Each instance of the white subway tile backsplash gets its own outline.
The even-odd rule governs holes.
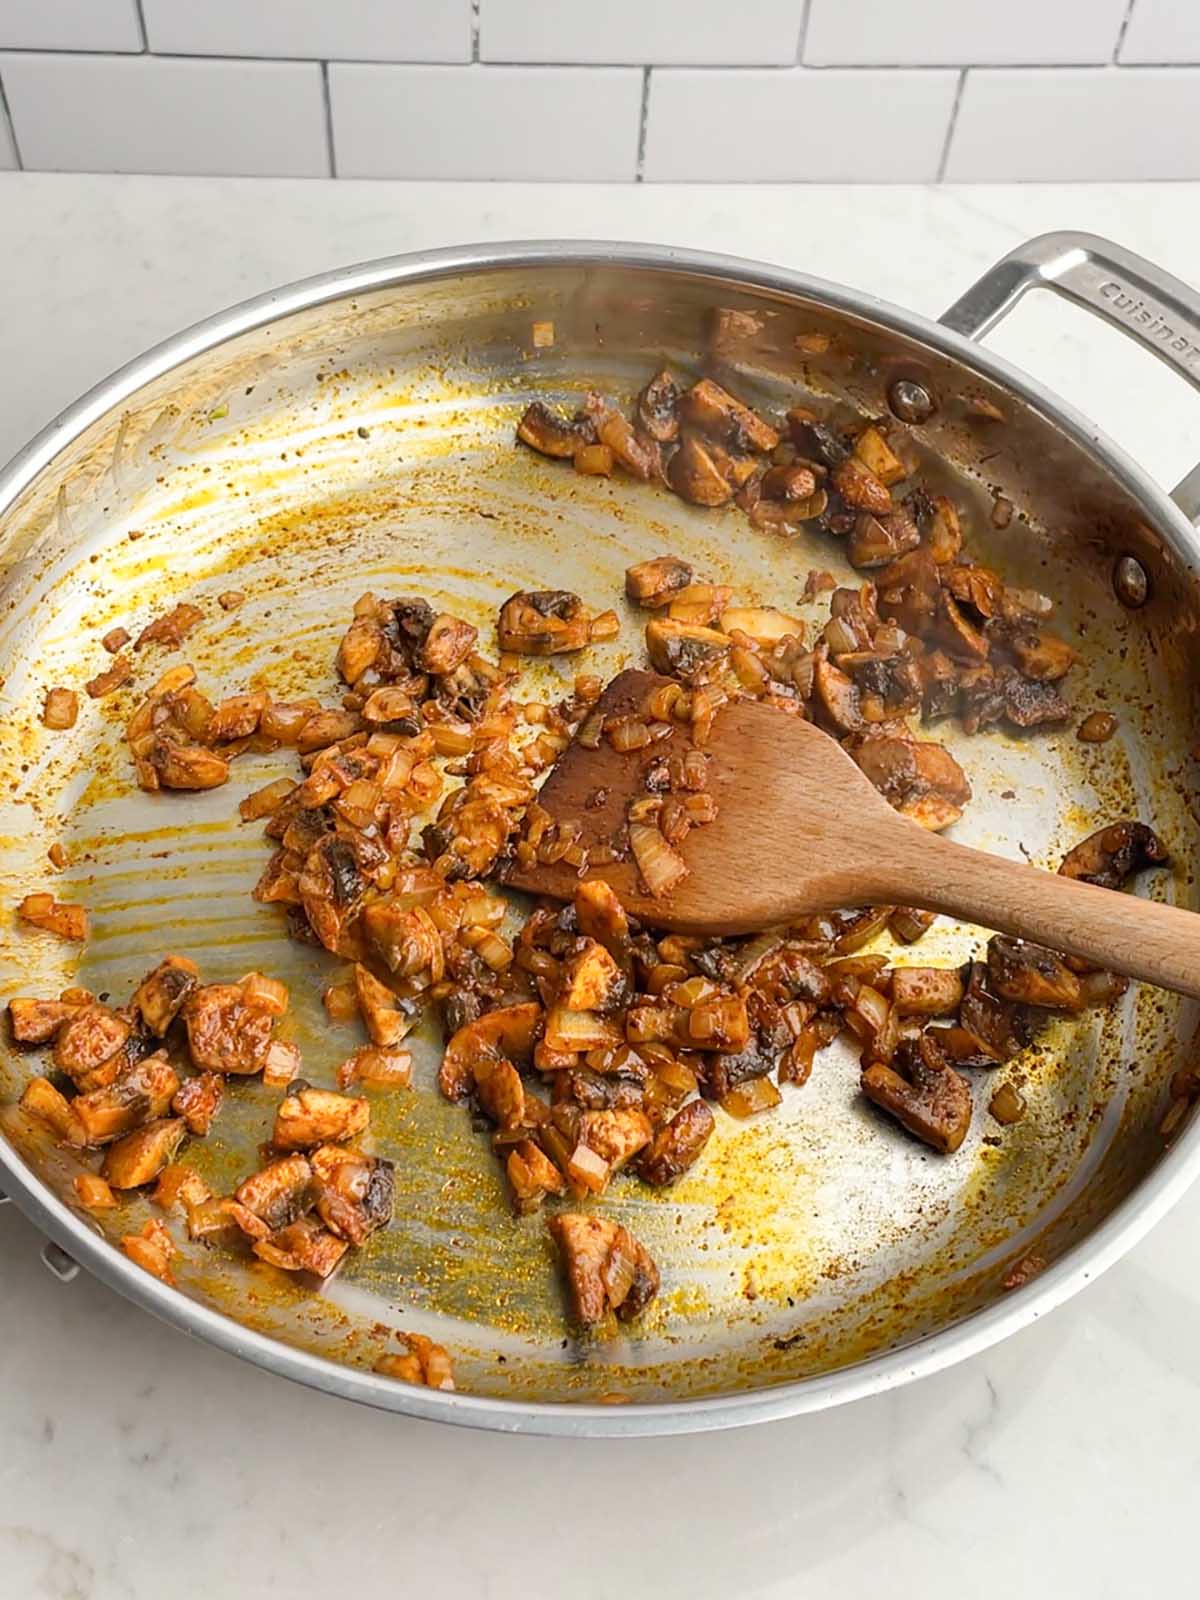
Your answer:
[[[1200,68],[1115,68],[968,72],[945,175],[948,181],[960,181],[1200,179],[1200,139],[1196,135],[1200,90]]]
[[[471,0],[141,0],[150,50],[164,53],[292,58],[443,62],[468,62],[471,57]]]
[[[697,71],[664,69],[651,73],[644,170],[646,180],[721,181],[927,182],[936,179],[959,78],[951,71],[779,71],[761,70]]]
[[[643,74],[637,69],[473,66],[460,68],[331,63],[329,77],[336,168],[339,176],[438,179],[539,180],[543,179],[626,180],[635,177]]]
[[[1134,0],[1134,6],[1121,48],[1120,61],[1130,63],[1200,63],[1200,4],[1195,0]]]
[[[29,53],[0,56],[0,73],[25,169],[40,170],[321,177],[329,172],[320,66],[314,63],[275,63]]]
[[[135,0],[0,0],[0,49],[77,50],[141,52],[143,45]]]
[[[1128,0],[952,0],[811,0],[802,59],[812,65],[926,65],[1098,63],[1111,61]],[[1194,4],[1197,0],[1162,0],[1166,4]]]
[[[578,0],[561,0],[557,5],[528,0],[483,0],[480,16],[480,54],[483,61],[636,64],[755,65],[792,64],[796,60],[803,9],[803,0],[660,0],[607,0],[600,12]]]

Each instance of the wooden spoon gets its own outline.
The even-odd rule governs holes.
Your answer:
[[[690,830],[679,851],[690,870],[686,878],[660,899],[647,895],[632,860],[587,871],[611,884],[628,911],[654,927],[705,935],[741,934],[787,924],[813,913],[863,905],[907,905],[942,913],[1031,941],[1164,988],[1200,998],[1200,915],[1086,883],[976,850],[927,831],[891,807],[836,741],[811,723],[747,699],[719,711],[709,745],[709,790],[719,806],[715,822]],[[538,799],[553,818],[581,823],[585,848],[611,838],[621,829],[628,801],[644,792],[644,769],[680,738],[677,734],[647,749],[620,754],[604,739],[594,751],[573,742],[550,773]],[[559,863],[511,868],[505,877],[512,886],[566,901],[580,882],[573,866]],[[635,712],[662,678],[630,670],[613,680],[598,707],[614,717]]]

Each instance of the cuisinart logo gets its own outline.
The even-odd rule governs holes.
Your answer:
[[[1161,341],[1165,347],[1178,356],[1183,364],[1189,365],[1200,361],[1200,346],[1187,337],[1179,333],[1177,328],[1164,318],[1157,308],[1130,292],[1117,281],[1109,281],[1101,286],[1099,293],[1109,306],[1129,320],[1141,326],[1149,338]]]

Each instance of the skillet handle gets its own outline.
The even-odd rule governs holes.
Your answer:
[[[938,319],[945,326],[974,340],[984,337],[1031,288],[1047,288],[1087,309],[1137,341],[1200,391],[1200,293],[1131,251],[1095,235],[1065,230],[1036,236],[999,260]],[[1172,491],[1173,500],[1189,520],[1200,525],[1200,463]]]

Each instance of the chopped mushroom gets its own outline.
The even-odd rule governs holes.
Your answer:
[[[186,1133],[186,1127],[182,1119],[164,1119],[151,1122],[128,1133],[107,1148],[100,1175],[114,1188],[122,1190],[141,1187],[155,1180],[167,1164],[172,1161]]]
[[[1038,1030],[1037,1014],[1020,1002],[1003,999],[990,987],[988,969],[983,963],[975,962],[970,964],[966,990],[959,1012],[960,1028],[973,1039],[984,1056],[995,1062],[1006,1062],[1031,1043]]]
[[[191,1059],[197,1068],[225,1074],[246,1075],[261,1072],[271,1042],[274,1019],[269,1012],[247,1002],[241,984],[212,984],[195,989],[185,1001],[181,1012],[186,1025]]]
[[[673,556],[664,555],[635,564],[627,569],[625,575],[625,594],[630,601],[647,609],[656,610],[665,606],[681,591],[687,588],[693,582],[693,569],[689,564]]]
[[[283,1270],[307,1272],[321,1279],[329,1276],[346,1252],[348,1244],[307,1215],[272,1233],[268,1238],[256,1240],[252,1246],[256,1256]]]
[[[25,1044],[41,1044],[51,1041],[64,1024],[82,1008],[82,1003],[69,1003],[25,997],[15,997],[8,1004],[11,1033],[15,1042]]]
[[[393,1208],[394,1168],[391,1162],[342,1148],[335,1144],[323,1144],[310,1156],[317,1213],[332,1233],[358,1247],[373,1233],[391,1220]]]
[[[147,643],[162,643],[168,650],[179,648],[184,638],[202,618],[203,613],[198,607],[186,602],[180,602],[170,612],[157,617],[144,627],[135,642],[134,649],[141,650]]]
[[[954,969],[927,967],[899,967],[892,973],[891,997],[894,1008],[899,1015],[949,1016],[956,1012],[964,996],[964,986],[960,973]]]
[[[708,507],[724,505],[733,498],[736,485],[725,469],[730,459],[717,444],[690,433],[684,437],[667,467],[667,480],[673,490],[690,503]]]
[[[84,1142],[90,1146],[103,1145],[148,1122],[165,1116],[179,1087],[179,1078],[164,1052],[157,1052],[139,1061],[126,1064],[110,1084],[78,1095],[72,1103],[72,1112],[82,1131]]]
[[[661,1128],[638,1159],[637,1170],[644,1181],[655,1187],[663,1187],[673,1182],[698,1159],[715,1128],[715,1120],[709,1107],[703,1099],[694,1099],[679,1109],[666,1125]]]
[[[684,420],[700,431],[740,452],[766,453],[775,449],[780,440],[780,434],[749,408],[710,379],[702,379],[683,394],[680,408]]]
[[[941,745],[904,736],[867,736],[849,746],[850,752],[859,767],[894,808],[928,829],[937,831],[958,820],[971,796],[970,785],[954,757]]]
[[[639,395],[637,403],[637,423],[642,432],[660,444],[673,442],[678,436],[680,424],[679,415],[680,391],[669,371],[663,370],[648,382]]]
[[[1083,998],[1079,977],[1054,952],[1036,944],[996,934],[989,942],[987,952],[988,982],[992,991],[1002,999],[1047,1008],[1074,1011],[1082,1010]]]
[[[366,1130],[370,1119],[370,1105],[366,1099],[348,1096],[336,1091],[317,1089],[305,1086],[291,1091],[281,1102],[277,1110],[270,1143],[278,1150],[302,1150],[323,1144],[356,1138]]]
[[[172,1112],[183,1118],[191,1134],[201,1137],[206,1136],[219,1109],[224,1095],[224,1081],[218,1073],[204,1072],[185,1080],[175,1093],[171,1102]]]
[[[464,1098],[474,1081],[474,1068],[480,1060],[490,1057],[511,1060],[528,1060],[532,1055],[537,1027],[542,1018],[542,1008],[537,1002],[525,1002],[505,1007],[499,1007],[458,1029],[447,1045],[438,1076],[439,1087],[446,1098],[453,1100]]]
[[[1120,889],[1131,875],[1147,868],[1166,865],[1170,860],[1167,850],[1152,829],[1139,821],[1123,821],[1101,828],[1072,849],[1064,859],[1059,869],[1060,874],[1110,889]]]
[[[234,1194],[235,1201],[274,1232],[299,1218],[311,1203],[313,1174],[309,1160],[302,1154],[296,1153],[271,1162],[251,1175],[239,1185]]]
[[[145,1026],[158,1037],[163,1037],[179,1013],[185,1001],[197,986],[199,968],[188,957],[169,955],[141,981],[130,1001],[130,1008],[141,1017]]]
[[[952,1066],[932,1035],[928,1031],[915,1040],[902,1040],[894,1057],[896,1069],[875,1061],[862,1073],[861,1086],[866,1097],[902,1124],[909,1132],[945,1155],[954,1152],[961,1144],[971,1121],[972,1099],[969,1083]]]
[[[589,620],[578,596],[565,591],[521,591],[508,599],[499,611],[498,636],[500,648],[509,653],[541,656],[580,650],[589,642]]]
[[[76,1010],[56,1033],[53,1056],[55,1066],[78,1083],[118,1056],[133,1030],[129,1020],[101,1003],[93,1002]],[[113,1078],[117,1069],[114,1064]]]
[[[549,1219],[548,1226],[561,1251],[575,1319],[586,1327],[601,1323],[610,1308],[624,1321],[637,1316],[655,1296],[661,1283],[658,1269],[648,1252],[623,1226],[598,1214],[561,1212]]]
[[[591,419],[582,413],[569,420],[555,414],[543,402],[535,401],[529,405],[518,423],[517,438],[543,455],[559,458],[571,458],[579,447],[596,442],[596,431]]]

